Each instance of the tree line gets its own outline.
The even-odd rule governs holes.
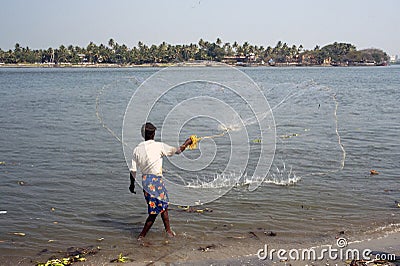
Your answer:
[[[373,49],[357,50],[354,45],[347,43],[334,43],[321,47],[317,46],[311,50],[304,49],[302,45],[289,45],[280,41],[273,47],[268,47],[253,45],[248,42],[240,44],[236,41],[232,43],[224,42],[219,37],[214,43],[201,39],[196,43],[174,45],[163,42],[158,45],[147,45],[140,41],[136,46],[130,48],[124,44],[117,43],[114,39],[110,39],[107,45],[103,44],[97,45],[91,41],[85,48],[71,45],[67,46],[62,45],[58,48],[38,49],[31,49],[16,43],[13,50],[4,51],[0,48],[0,64],[21,64],[25,63],[32,64],[111,64],[128,65],[159,64],[183,62],[198,60],[207,60],[237,64],[285,64],[308,65],[321,65],[325,64],[338,65],[351,65],[367,63],[376,64],[382,64],[389,60],[388,54],[379,49]]]

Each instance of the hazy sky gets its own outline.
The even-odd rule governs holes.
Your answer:
[[[280,40],[290,45],[302,45],[307,49],[311,49],[318,45],[323,46],[336,41],[352,43],[359,49],[375,47],[382,49],[391,55],[400,54],[400,0],[394,0],[305,0],[301,1],[287,0],[282,1],[256,0],[239,1],[231,0],[144,0],[140,1],[130,0],[71,0],[67,1],[57,0],[2,0],[0,12],[1,19],[0,36],[0,47],[4,50],[12,49],[17,41],[22,46],[37,49],[71,44],[85,46],[91,41],[107,44],[110,38],[121,44],[123,43],[131,47],[142,41],[147,44],[158,44],[164,41],[172,44],[196,42],[201,38],[214,42],[218,36],[225,42],[248,42],[266,47],[273,46]]]

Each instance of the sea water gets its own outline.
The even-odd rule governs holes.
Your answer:
[[[104,253],[137,248],[135,240],[140,232],[147,215],[146,204],[138,186],[137,195],[129,192],[129,175],[121,144],[110,132],[120,136],[125,109],[132,94],[139,85],[159,69],[153,68],[93,69],[45,68],[0,68],[0,228],[0,254],[36,257],[39,251],[47,250],[42,256],[70,247],[101,246]],[[171,249],[178,248],[182,244],[195,248],[205,244],[247,238],[249,233],[277,232],[277,242],[307,244],[316,242],[333,241],[338,232],[345,231],[347,237],[356,240],[398,230],[400,221],[399,210],[393,202],[400,199],[399,165],[400,159],[400,131],[399,104],[400,68],[396,66],[384,67],[332,68],[242,68],[262,89],[272,107],[278,105],[287,92],[309,83],[327,87],[338,102],[337,117],[337,129],[346,153],[344,168],[339,170],[342,154],[335,131],[328,131],[332,135],[326,148],[316,145],[320,138],[309,135],[302,139],[303,132],[284,131],[291,119],[284,111],[290,105],[282,106],[275,111],[276,129],[284,134],[299,134],[298,138],[278,138],[278,143],[286,142],[275,158],[272,175],[255,191],[249,193],[245,181],[235,185],[229,192],[217,200],[199,208],[210,208],[213,212],[195,213],[186,212],[176,206],[170,206],[171,225],[182,241],[169,244]],[[322,123],[334,123],[332,104],[324,122],[305,116],[296,117],[304,122],[304,129],[321,130],[316,136],[327,136]],[[157,221],[147,238],[153,241],[152,250],[164,250],[161,221]],[[141,249],[134,256],[151,256],[151,252]],[[307,107],[324,108],[311,99]],[[370,175],[371,168],[377,170],[380,175]],[[315,174],[319,169],[328,170],[323,174]],[[189,185],[197,186],[194,178]]]

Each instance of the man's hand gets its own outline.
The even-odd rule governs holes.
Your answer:
[[[136,194],[135,189],[135,182],[136,172],[132,172],[131,170],[130,175],[130,184],[129,188],[130,192]]]
[[[130,185],[129,188],[130,192],[136,194],[135,189],[135,184],[134,183]]]
[[[192,142],[192,141],[189,137],[180,147],[180,152],[183,152],[187,147],[188,146],[193,143]]]

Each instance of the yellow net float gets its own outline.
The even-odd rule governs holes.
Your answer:
[[[189,146],[188,146],[190,150],[196,149],[198,145],[198,142],[203,138],[199,138],[195,135],[191,135],[190,138],[192,142]]]

